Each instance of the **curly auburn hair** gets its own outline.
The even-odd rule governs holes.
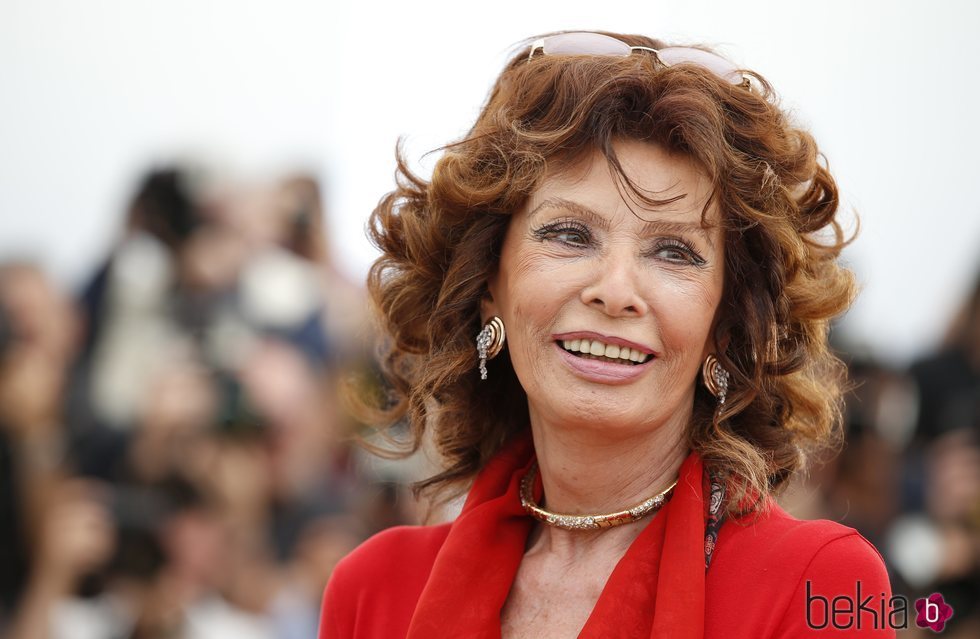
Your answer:
[[[411,173],[398,149],[398,187],[382,199],[370,217],[369,236],[382,253],[369,272],[368,285],[385,337],[380,347],[381,365],[389,386],[382,401],[360,402],[361,414],[377,425],[407,424],[411,434],[404,455],[417,449],[427,434],[444,460],[444,471],[416,485],[417,490],[463,483],[473,477],[510,436],[529,427],[527,399],[505,352],[488,363],[489,380],[478,381],[474,338],[480,329],[480,301],[497,266],[510,215],[520,209],[548,171],[599,149],[632,196],[651,201],[624,173],[612,146],[615,140],[630,139],[655,143],[692,158],[712,181],[725,235],[725,284],[713,338],[725,347],[717,357],[733,378],[723,407],[699,383],[688,441],[711,469],[729,480],[731,513],[758,510],[766,497],[805,464],[808,454],[838,440],[844,366],[827,347],[828,322],[847,308],[856,292],[852,274],[836,262],[847,241],[837,219],[838,191],[810,134],[795,126],[780,108],[770,85],[760,75],[746,71],[753,88],[734,85],[693,64],[664,67],[651,55],[610,56],[542,55],[529,60],[525,47],[505,67],[472,129],[461,140],[446,146],[429,182]],[[665,43],[642,36],[609,34],[633,46],[663,48]]]

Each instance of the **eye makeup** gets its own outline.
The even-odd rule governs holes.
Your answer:
[[[663,258],[670,262],[680,264],[690,264],[697,267],[703,267],[708,263],[694,247],[680,238],[672,237],[658,239],[651,254],[656,255],[669,252],[682,255],[679,259]]]
[[[537,242],[555,241],[572,248],[587,248],[596,244],[595,236],[588,225],[577,219],[571,218],[562,218],[541,224],[531,230],[531,237]],[[644,251],[643,255],[664,260],[675,265],[690,265],[703,268],[708,262],[692,243],[681,237],[669,236],[654,239],[652,247]],[[672,257],[667,255],[673,253]]]
[[[538,241],[556,240],[568,245],[583,247],[591,243],[593,236],[588,226],[580,221],[569,218],[564,218],[543,224],[531,231],[532,237]]]

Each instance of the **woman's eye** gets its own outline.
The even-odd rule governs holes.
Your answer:
[[[565,229],[553,232],[552,237],[557,240],[567,244],[585,246],[588,242],[588,238],[586,233],[576,229]]]
[[[658,250],[658,254],[662,257],[671,261],[682,262],[690,261],[690,256],[682,250],[675,248],[663,248]]]
[[[693,249],[683,244],[670,242],[662,244],[656,248],[655,255],[669,262],[680,264],[692,264],[698,266],[704,265],[705,260],[698,255]]]
[[[578,247],[583,247],[589,245],[592,239],[588,229],[576,225],[558,224],[549,225],[535,231],[534,234],[537,239],[543,241],[555,241],[569,246]]]

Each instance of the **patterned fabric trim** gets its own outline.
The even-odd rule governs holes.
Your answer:
[[[709,474],[706,468],[705,475],[705,483],[710,485],[709,491],[710,497],[707,507],[704,545],[705,559],[705,572],[710,567],[717,541],[719,531],[725,519],[723,508],[726,486],[724,481],[719,477],[713,474]]]

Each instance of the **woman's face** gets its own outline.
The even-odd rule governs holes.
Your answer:
[[[506,325],[508,352],[517,375],[528,396],[532,424],[544,421],[564,427],[599,429],[610,435],[628,437],[671,423],[682,433],[690,421],[697,375],[704,357],[715,350],[709,336],[722,293],[724,274],[724,241],[714,204],[702,224],[702,211],[711,191],[710,180],[692,161],[649,143],[626,141],[616,144],[617,155],[630,180],[659,200],[683,196],[673,203],[652,208],[625,200],[603,155],[596,153],[568,171],[547,175],[523,209],[514,214],[506,233],[498,270],[489,283],[490,296],[482,303],[484,320],[498,314]]]

